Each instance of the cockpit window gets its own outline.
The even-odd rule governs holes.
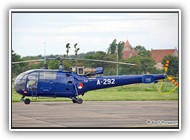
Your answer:
[[[28,73],[32,72],[32,70],[28,70],[28,71],[22,73],[18,75],[19,76],[15,79],[15,83],[18,83],[22,78],[22,80],[26,80],[26,79],[28,75]]]
[[[35,73],[31,73],[28,77],[29,80],[34,80],[38,79],[38,74],[40,73],[36,72],[33,72]]]
[[[28,74],[25,72],[23,73],[21,73],[16,79],[14,83],[15,87],[15,88],[17,91],[22,90],[26,89],[25,88],[25,85]]]
[[[20,81],[22,79],[26,79],[27,75],[26,73],[21,73],[15,80],[16,83]]]
[[[40,72],[40,79],[56,79],[56,72]]]
[[[37,89],[38,77],[39,73],[38,72],[34,72],[30,74],[29,74],[27,82],[27,89],[32,90]]]

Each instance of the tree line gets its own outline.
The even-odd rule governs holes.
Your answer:
[[[108,47],[107,52],[101,51],[93,52],[95,51],[84,53],[77,53],[80,49],[76,47],[77,43],[74,45],[75,49],[75,55],[69,55],[70,44],[69,43],[66,45],[66,49],[67,48],[65,57],[80,58],[97,59],[115,61],[116,61],[132,63],[138,64],[136,66],[120,65],[119,64],[118,70],[118,74],[120,75],[135,74],[160,73],[164,73],[163,70],[157,69],[155,66],[155,62],[151,55],[150,51],[145,49],[145,47],[140,45],[134,47],[134,48],[138,53],[137,55],[130,58],[126,60],[122,58],[122,51],[124,46],[124,42],[120,40],[118,44],[116,39],[114,39],[110,45]],[[69,70],[69,67],[76,66],[94,67],[93,68],[99,67],[103,67],[104,69],[104,75],[116,75],[116,68],[117,64],[114,64],[99,62],[78,61],[80,60],[74,61],[70,61],[64,60],[65,70]],[[14,64],[12,66],[12,78],[16,77],[18,74],[24,71],[31,69],[38,69],[43,68],[43,66],[44,62],[30,62],[32,63],[28,63]],[[163,66],[165,63],[166,59],[170,59],[170,63],[168,71],[168,75],[177,76],[178,76],[179,67],[178,57],[173,56],[169,55],[170,56],[165,56],[162,61]],[[43,59],[44,58],[42,55],[34,56],[30,56],[22,57],[18,54],[16,54],[12,49],[12,62],[27,60]],[[57,60],[49,60],[47,61],[48,65],[48,69],[58,69],[59,65],[59,61]],[[47,58],[54,58],[58,57],[58,55],[48,55]]]

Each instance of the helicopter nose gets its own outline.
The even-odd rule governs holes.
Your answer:
[[[25,89],[25,87],[26,79],[22,78],[21,79],[19,75],[15,80],[14,83],[14,87],[17,92]]]
[[[21,86],[22,88],[22,83],[18,81],[15,80],[14,85],[15,90],[18,92],[20,90],[22,90]]]

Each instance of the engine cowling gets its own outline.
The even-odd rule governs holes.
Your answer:
[[[102,67],[92,68],[77,67],[73,67],[72,66],[71,71],[77,73],[79,75],[92,75],[99,74],[103,74],[104,71]]]

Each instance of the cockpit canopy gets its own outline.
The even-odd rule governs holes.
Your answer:
[[[57,71],[51,70],[39,70],[35,69],[37,70],[31,70],[24,72],[19,75],[18,76],[15,80],[14,85],[17,92],[25,90],[26,87],[29,90],[34,87],[37,88],[38,79],[45,80],[51,80],[49,79],[53,80],[56,79]]]
[[[14,84],[16,91],[23,90],[25,89],[25,85],[28,74],[30,71],[25,71],[27,72],[24,72],[17,76],[17,78],[15,80]]]

